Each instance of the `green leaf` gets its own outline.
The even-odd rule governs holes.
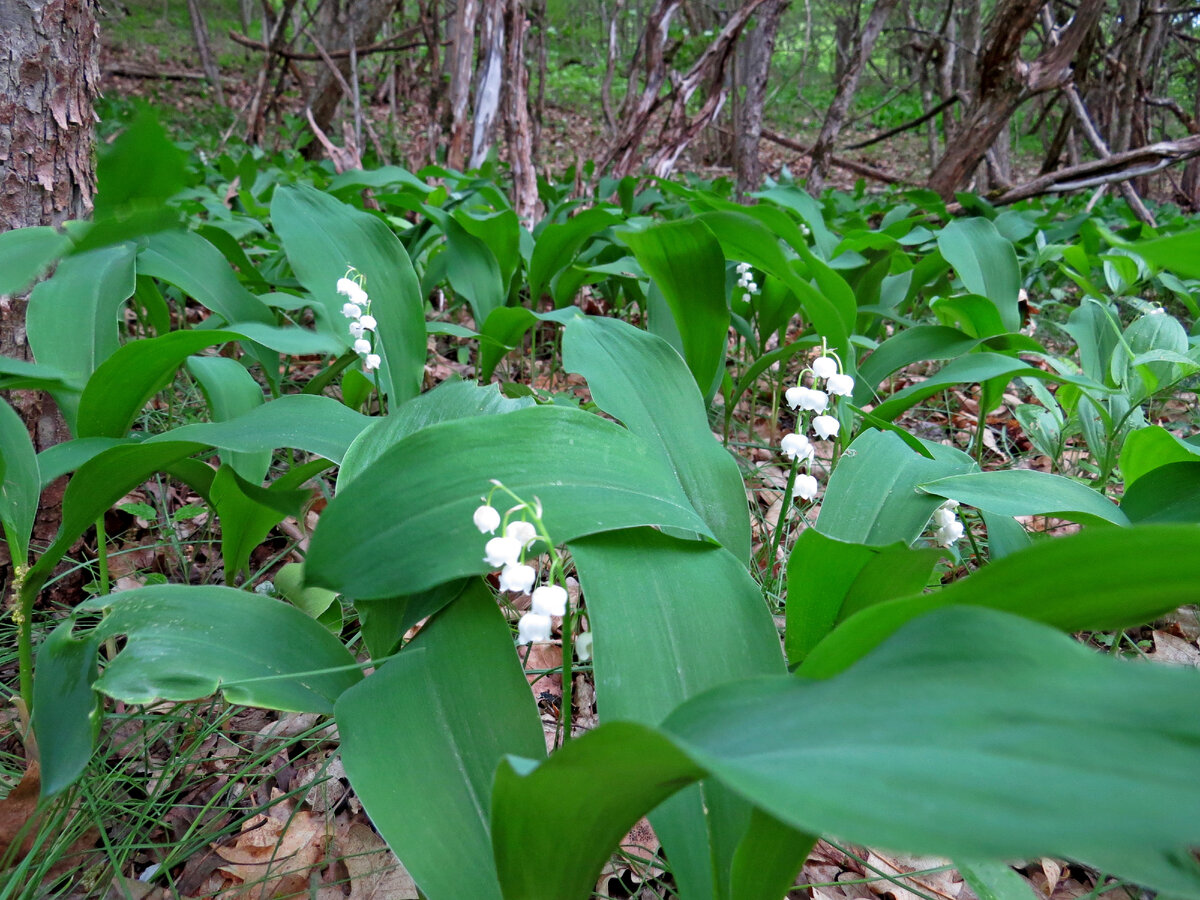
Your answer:
[[[1127,490],[1140,478],[1157,467],[1174,462],[1200,461],[1200,449],[1184,441],[1161,426],[1154,425],[1134,430],[1126,439],[1120,454],[1120,468]]]
[[[231,451],[250,454],[282,448],[294,448],[315,454],[336,463],[341,462],[351,444],[373,420],[328,397],[308,395],[286,395],[265,403],[227,421],[186,425],[147,439],[146,445],[161,441],[190,441]]]
[[[940,553],[932,549],[910,550],[905,542],[882,548],[828,538],[815,528],[803,530],[792,549],[787,568],[787,622],[785,645],[789,662],[798,663],[843,619],[866,606],[918,592],[925,586]]]
[[[446,246],[446,268],[449,282],[455,293],[468,300],[475,323],[484,323],[492,311],[504,306],[506,293],[498,263],[493,253],[483,241],[468,232],[452,218],[447,218],[445,224]]]
[[[524,499],[543,501],[545,524],[556,541],[565,542],[590,533],[649,524],[669,526],[711,537],[708,527],[692,508],[661,453],[638,437],[595,415],[564,407],[535,407],[501,415],[456,420],[425,428],[403,439],[364,470],[326,507],[309,549],[306,572],[312,583],[365,599],[415,593],[454,578],[488,571],[482,559],[486,540],[472,524],[472,514],[496,478]]]
[[[187,369],[196,380],[204,394],[213,420],[219,422],[230,420],[261,406],[264,401],[263,390],[243,365],[236,360],[225,357],[211,357],[191,356],[186,363]],[[231,466],[243,478],[257,484],[262,482],[269,467],[272,454],[270,450],[247,453],[221,450],[220,457],[222,462]]]
[[[569,543],[588,602],[589,621],[595,634],[594,671],[600,715],[606,720],[625,719],[656,725],[679,703],[715,685],[731,680],[784,671],[778,636],[758,588],[741,561],[723,548],[696,542],[683,542],[647,529],[596,534]],[[674,874],[685,896],[724,896],[737,843],[749,823],[750,808],[715,785],[705,784],[682,793],[650,817],[671,860]]]
[[[536,767],[527,760],[506,759],[497,774],[492,819],[497,864],[507,898],[587,898],[596,872],[628,824],[679,788],[706,775],[715,776],[780,822],[813,834],[831,833],[858,844],[969,858],[1062,856],[1190,898],[1200,897],[1200,877],[1182,849],[1200,842],[1200,788],[1190,776],[1200,762],[1200,724],[1178,713],[1200,702],[1200,676],[1196,672],[1125,664],[1095,655],[1059,633],[1017,617],[981,609],[946,609],[913,621],[851,669],[823,682],[778,675],[723,685],[684,704],[658,730],[624,721],[601,725]],[[1178,790],[1156,795],[1156,804],[1131,811],[1128,794],[1164,778]],[[565,851],[544,857],[527,852],[545,842]],[[1031,784],[1055,784],[1053,800],[1027,788]],[[1111,727],[1112,708],[1124,710],[1123,728]]]
[[[1134,251],[1145,260],[1185,278],[1200,278],[1200,228],[1182,233],[1154,239],[1131,242],[1121,240],[1113,241],[1117,245]]]
[[[48,269],[71,245],[71,240],[67,235],[50,226],[36,226],[24,228],[15,228],[0,234],[0,295],[18,295]]]
[[[37,455],[23,420],[6,401],[0,401],[0,474],[3,480],[0,484],[0,520],[13,565],[26,565],[28,561],[29,543],[38,510],[40,491],[40,478]]]
[[[462,418],[500,414],[535,405],[532,398],[508,398],[501,395],[497,385],[482,386],[466,381],[452,382],[448,381],[419,396],[388,416],[372,420],[359,434],[347,450],[339,468],[337,486],[339,492],[387,450],[406,436],[431,425]]]
[[[336,292],[336,284],[351,265],[365,277],[365,288],[371,299],[371,312],[378,321],[376,350],[384,359],[379,371],[380,383],[393,404],[400,405],[420,393],[426,355],[424,303],[417,278],[404,247],[381,219],[353,208],[314,188],[301,185],[277,187],[271,205],[272,223],[280,237],[296,275],[322,311],[326,329],[350,345],[345,318],[340,311],[344,301]]]
[[[590,237],[620,220],[617,216],[605,209],[593,208],[585,211],[563,223],[547,225],[538,235],[530,262],[529,275],[530,296],[536,301],[547,291],[554,276],[571,264],[579,250]]]
[[[1179,712],[1200,700],[1198,673],[1126,665],[1099,657],[1067,637],[1025,620],[988,610],[946,609],[915,620],[853,668],[830,680],[768,679],[720,688],[680,709],[663,726],[697,762],[779,818],[811,831],[837,834],[856,843],[955,856],[1010,859],[1060,854],[1118,874],[1132,865],[1153,885],[1152,874],[1174,882],[1174,873],[1147,870],[1138,858],[1200,842],[1200,789],[1187,775],[1200,759],[1200,723],[1180,720]],[[1169,797],[1158,793],[1153,808],[1129,809],[1128,791],[1165,778],[1173,787]],[[1053,802],[1027,789],[1030,784],[1055,784]],[[1113,708],[1123,709],[1121,729],[1110,726]],[[1189,896],[1200,892],[1200,881],[1191,880]],[[853,718],[838,714],[851,707]]]
[[[211,482],[210,497],[221,523],[221,543],[225,582],[232,586],[237,575],[247,569],[251,552],[264,540],[271,529],[289,516],[299,516],[303,506],[311,497],[311,492],[306,490],[289,490],[283,478],[267,489],[242,479],[229,465],[222,465]]]
[[[1200,549],[1200,528],[1176,525],[1148,525],[1118,529],[1099,529],[1039,543],[1006,556],[935,593],[901,598],[872,606],[848,618],[811,652],[800,672],[818,678],[844,669],[906,622],[931,609],[954,605],[984,606],[1024,616],[1066,631],[1119,629],[1148,621],[1189,602],[1194,595],[1194,557]]]
[[[1014,333],[1021,328],[1021,316],[1018,307],[1018,296],[1021,285],[1020,267],[1012,243],[1000,235],[991,221],[982,217],[952,220],[938,235],[938,247],[945,260],[953,267],[968,291],[986,297],[995,304],[1005,329]]]
[[[287,711],[331,713],[335,699],[363,678],[352,656],[334,635],[292,605],[251,593],[221,586],[155,585],[90,600],[76,608],[80,613],[105,612],[93,635],[101,641],[124,634],[126,646],[107,666],[94,688],[112,697],[132,703],[148,703],[158,699],[182,701],[203,698],[219,690],[229,702]]]
[[[213,245],[195,232],[169,231],[150,236],[138,256],[138,273],[158,278],[176,286],[224,319],[226,323],[253,322],[274,326],[276,320],[273,312],[242,285],[224,257]]]
[[[724,255],[713,233],[699,220],[683,220],[655,225],[639,232],[623,232],[620,237],[631,249],[644,270],[660,289],[669,307],[682,340],[683,356],[706,399],[710,397],[718,370],[723,364],[730,319],[724,288]]]
[[[29,344],[39,365],[51,366],[72,379],[85,380],[119,349],[119,315],[121,307],[135,290],[134,247],[130,244],[93,251],[63,260],[53,277],[37,286],[30,295],[26,318]],[[69,425],[74,429],[79,397],[73,392],[52,391]]]
[[[957,329],[939,325],[919,325],[899,331],[895,336],[882,342],[859,367],[858,376],[866,388],[875,388],[889,375],[903,367],[919,361],[957,358],[971,351],[980,343],[979,339],[970,337]],[[869,393],[863,395],[862,399],[869,397]]]
[[[337,598],[336,592],[314,587],[304,588],[303,563],[287,563],[276,572],[273,581],[275,588],[279,594],[311,617],[318,618],[334,605]]]
[[[505,758],[496,773],[492,802],[492,843],[505,900],[583,900],[590,897],[604,863],[627,832],[645,813],[703,775],[703,770],[656,731],[633,722],[608,723],[572,741],[536,769],[530,759]],[[530,848],[543,839],[556,851],[548,854],[530,853]]]
[[[919,455],[898,436],[890,432],[868,430],[858,436],[843,455],[828,482],[817,529],[826,536],[843,542],[881,546],[899,541],[909,545],[921,534],[940,501],[916,491],[916,485],[937,477],[969,471],[975,465],[968,456],[952,448],[925,444],[934,459]]]
[[[1085,523],[1107,522],[1120,525],[1130,524],[1128,516],[1111,501],[1089,486],[1062,476],[1034,470],[1011,469],[961,474],[921,483],[919,489],[928,493],[1005,516],[1051,515]]]
[[[581,316],[568,323],[563,335],[563,364],[566,370],[584,375],[598,407],[621,421],[635,434],[662,449],[688,498],[716,536],[738,559],[747,560],[750,554],[750,526],[744,487],[736,461],[713,436],[699,390],[680,356],[666,342],[619,320]]]
[[[1176,522],[1200,524],[1200,460],[1194,460],[1170,463],[1154,468],[1127,488],[1121,502],[1121,509],[1134,523]]]
[[[41,770],[41,798],[47,799],[69,787],[84,769],[92,755],[102,719],[102,705],[92,686],[97,676],[97,655],[99,642],[94,635],[81,639],[73,637],[69,622],[52,630],[38,649],[33,690],[34,705],[32,726],[39,750]]]
[[[544,739],[535,703],[518,661],[510,631],[491,596],[480,580],[474,578],[465,592],[437,616],[393,659],[339,699],[336,710],[343,760],[355,790],[374,823],[425,894],[435,900],[458,898],[497,900],[501,897],[490,847],[489,815],[494,801],[491,788],[494,771],[506,753],[544,758]],[[558,845],[548,859],[560,856]]]

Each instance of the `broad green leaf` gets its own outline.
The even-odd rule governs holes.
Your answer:
[[[940,553],[933,549],[910,550],[905,542],[882,548],[828,538],[815,528],[802,531],[791,552],[787,568],[787,625],[785,643],[789,663],[799,663],[839,621],[869,605],[920,591],[926,584]]]
[[[287,563],[276,572],[273,578],[274,587],[279,594],[311,617],[316,618],[320,617],[335,604],[337,597],[336,592],[314,587],[304,588],[303,563]]]
[[[290,516],[299,516],[303,506],[311,497],[311,491],[287,489],[291,486],[281,479],[268,489],[242,479],[229,465],[222,465],[213,479],[210,491],[210,499],[221,522],[221,547],[226,585],[233,585],[238,574],[247,569],[251,552],[265,539],[271,528]]]
[[[501,895],[490,848],[493,774],[506,753],[544,759],[544,739],[535,704],[512,643],[511,633],[490,594],[479,579],[473,579],[465,592],[421,630],[399,655],[340,698],[336,707],[342,757],[356,793],[372,820],[427,897],[436,900],[459,898],[499,899]]]
[[[492,311],[505,305],[506,292],[498,263],[493,253],[483,241],[468,232],[452,218],[447,218],[445,223],[446,247],[446,269],[450,284],[454,292],[468,301],[475,323],[484,323]]]
[[[186,363],[187,370],[196,380],[204,394],[213,421],[227,421],[261,406],[264,402],[263,389],[238,360],[217,356],[213,357],[191,356]],[[249,453],[221,450],[220,455],[222,462],[231,466],[240,476],[253,483],[261,484],[269,467],[272,453],[268,450]]]
[[[843,455],[828,482],[817,527],[823,535],[843,542],[881,546],[899,541],[909,544],[921,534],[940,501],[917,490],[917,485],[935,478],[968,471],[975,466],[967,455],[948,447],[924,444],[934,459],[919,455],[898,436],[890,432],[868,430],[858,436]]]
[[[1127,489],[1140,478],[1157,467],[1174,462],[1200,461],[1200,448],[1186,442],[1161,426],[1154,425],[1138,429],[1130,433],[1126,439],[1120,454],[1120,469]]]
[[[569,743],[537,768],[532,760],[508,757],[500,762],[493,789],[491,826],[493,849],[505,900],[585,900],[591,896],[602,867],[618,844],[638,819],[682,788],[701,778],[704,772],[660,733],[638,723],[617,721],[606,724]],[[530,854],[531,840],[549,840],[556,852],[549,854]]]
[[[340,311],[344,301],[336,292],[336,284],[351,265],[365,277],[365,288],[371,300],[371,312],[378,321],[376,350],[384,359],[379,373],[380,383],[393,404],[400,405],[420,393],[426,354],[423,295],[404,247],[381,219],[353,208],[324,193],[307,186],[281,186],[275,191],[271,206],[272,223],[280,237],[295,274],[323,312],[327,329],[350,344],[345,318]]]
[[[101,641],[124,634],[124,650],[108,663],[95,689],[129,703],[148,703],[157,699],[184,701],[204,697],[219,690],[229,702],[287,711],[332,712],[335,699],[363,678],[352,656],[335,636],[294,606],[249,592],[218,586],[156,585],[89,600],[76,608],[80,613],[105,612],[93,634]]]
[[[656,725],[679,703],[725,681],[784,671],[778,636],[758,589],[741,560],[727,550],[698,542],[683,542],[647,529],[602,533],[569,543],[588,602],[589,621],[595,634],[594,670],[599,713],[605,720],[622,719]],[[650,818],[667,851],[678,883],[686,896],[725,896],[736,845],[749,823],[749,808],[714,785],[705,784],[677,796]],[[724,650],[736,645],[737,654]]]
[[[957,329],[939,325],[918,325],[899,331],[895,336],[883,341],[859,367],[858,376],[865,388],[876,388],[886,377],[901,368],[919,361],[957,358],[971,351],[980,343],[979,339],[969,337]],[[861,396],[864,401],[870,396],[869,392]]]
[[[662,292],[671,311],[682,340],[683,356],[706,400],[712,396],[710,388],[724,359],[730,319],[724,288],[724,255],[713,233],[699,220],[683,220],[655,225],[639,232],[623,232],[620,237],[631,249],[642,267]]]
[[[581,316],[568,323],[563,335],[563,364],[566,370],[584,375],[596,404],[648,442],[658,445],[667,457],[686,495],[717,537],[738,559],[747,560],[750,554],[750,526],[744,487],[736,461],[713,436],[699,390],[680,356],[664,341],[619,320]]]
[[[496,260],[499,267],[501,283],[506,295],[517,268],[522,261],[522,244],[526,239],[532,244],[527,232],[523,232],[519,219],[514,211],[508,208],[493,212],[476,212],[461,206],[454,210],[452,218],[464,230],[484,243]]]
[[[1174,462],[1159,466],[1147,473],[1132,485],[1127,487],[1121,502],[1121,511],[1136,523],[1175,522],[1200,524],[1200,460],[1195,459],[1188,461]]]
[[[889,422],[922,400],[952,385],[980,383],[1003,377],[1011,379],[1016,376],[1033,377],[1055,381],[1088,383],[1085,379],[1046,372],[1012,357],[989,352],[967,354],[953,360],[934,375],[923,381],[915,383],[891,395],[872,411],[875,416]]]
[[[1097,529],[1066,537],[1041,542],[1012,553],[937,592],[893,600],[864,609],[841,624],[812,651],[799,672],[810,677],[824,677],[850,665],[904,623],[929,610],[952,605],[985,606],[1020,615],[1066,631],[1119,629],[1148,621],[1195,599],[1194,558],[1200,547],[1200,528],[1178,525],[1147,525],[1120,529]]]
[[[138,340],[125,345],[110,356],[89,378],[79,401],[76,432],[79,437],[126,437],[136,417],[150,398],[169,383],[178,369],[189,356],[203,349],[233,340],[236,336],[224,331],[177,331],[157,337]]]
[[[1169,236],[1136,242],[1118,241],[1118,246],[1123,246],[1134,251],[1145,260],[1175,273],[1185,278],[1200,278],[1200,228]]]
[[[1155,874],[1177,887],[1176,873],[1143,866],[1144,858],[1200,842],[1200,789],[1187,776],[1200,759],[1200,724],[1178,715],[1200,698],[1200,674],[1148,666],[1131,666],[1101,657],[1043,626],[990,610],[949,608],[915,620],[851,669],[830,680],[768,679],[720,688],[680,709],[663,726],[696,761],[777,817],[810,831],[836,834],[856,843],[930,853],[1004,859],[1062,855],[1120,875],[1130,866],[1153,886]],[[1145,808],[1130,809],[1127,792],[1165,778],[1173,789]],[[1027,790],[1030,784],[1054,784],[1053,798]],[[1111,709],[1122,709],[1122,728],[1112,728]],[[1187,895],[1200,892],[1200,880],[1192,878]]]
[[[23,420],[6,401],[0,401],[0,520],[12,563],[18,565],[26,565],[28,560],[29,543],[37,513],[41,488],[38,458]]]
[[[924,492],[1006,516],[1037,515],[1051,515],[1086,523],[1107,522],[1120,525],[1129,524],[1129,519],[1122,510],[1096,490],[1084,484],[1059,475],[1029,469],[1011,469],[960,474],[921,483],[918,487]]]
[[[184,425],[148,439],[145,443],[189,441],[240,453],[254,453],[282,448],[294,448],[315,454],[336,463],[341,462],[351,444],[372,420],[329,397],[306,395],[284,395],[227,421]]]
[[[23,228],[15,228],[0,234],[0,295],[18,295],[41,275],[71,246],[71,240],[67,235],[50,226],[36,226]]]
[[[819,205],[816,200],[803,191],[793,186],[772,188],[752,195],[767,200],[779,206],[792,211],[800,217],[812,234],[816,246],[825,259],[832,259],[837,245],[837,238],[829,231]]]
[[[1032,886],[1007,863],[956,858],[953,863],[980,900],[1038,900],[1038,896],[1033,890]]]
[[[92,756],[103,716],[100,698],[91,688],[97,674],[97,650],[100,642],[92,635],[82,639],[73,637],[69,624],[55,628],[45,639],[37,651],[33,696],[34,702],[32,726],[38,745],[41,770],[41,798],[47,799],[69,787],[83,770]]]
[[[196,233],[185,231],[169,231],[150,236],[138,255],[137,266],[139,274],[155,277],[174,285],[225,320],[226,324],[249,321],[273,326],[276,320],[273,312],[242,285],[224,257],[213,245]]]
[[[968,294],[944,298],[937,298],[930,303],[931,309],[944,324],[956,326],[969,335],[980,340],[1003,334],[1006,330],[998,310],[989,298],[976,294]]]
[[[31,584],[40,587],[69,548],[99,517],[129,491],[143,482],[153,473],[165,470],[173,464],[203,449],[205,445],[189,442],[172,441],[155,444],[127,444],[112,447],[99,453],[80,466],[64,492],[62,504],[62,523],[54,542],[38,559],[31,569],[28,577]]]
[[[1178,714],[1200,701],[1200,676],[1196,672],[1125,664],[1098,656],[1044,626],[990,610],[949,608],[911,622],[853,668],[825,681],[779,676],[725,684],[682,705],[659,729],[621,722],[603,724],[537,766],[527,760],[506,759],[497,774],[493,803],[493,842],[506,898],[587,898],[598,867],[629,824],[676,789],[708,774],[718,778],[780,821],[812,834],[831,833],[855,843],[975,859],[1063,856],[1189,898],[1200,896],[1200,869],[1183,863],[1185,847],[1200,842],[1200,789],[1189,775],[1200,762],[1200,724]],[[1177,788],[1144,808],[1130,810],[1128,796],[1163,778]],[[544,841],[566,851],[547,858],[529,854],[528,847]],[[1128,711],[1122,729],[1110,726],[1113,707]],[[1028,789],[1029,784],[1055,784],[1053,797]]]
[[[572,263],[579,250],[590,237],[611,225],[621,221],[612,213],[602,208],[593,208],[583,212],[564,223],[547,225],[537,237],[529,268],[529,287],[531,296],[536,302],[548,290],[553,277]]]
[[[314,584],[338,590],[355,598],[379,598],[419,592],[454,578],[488,571],[482,557],[486,540],[473,525],[472,514],[496,478],[523,499],[543,501],[545,523],[555,541],[566,542],[585,534],[649,524],[674,527],[711,537],[708,527],[694,511],[660,452],[630,432],[595,415],[569,408],[548,406],[440,423],[406,437],[371,464],[328,505],[312,538],[305,572]]]
[[[501,395],[497,385],[481,386],[472,382],[451,382],[447,381],[414,399],[392,414],[371,421],[352,442],[340,464],[336,488],[340,491],[388,449],[408,435],[434,424],[469,417],[502,414],[535,405],[532,398],[508,398]]]
[[[28,341],[38,364],[53,367],[71,379],[85,380],[119,349],[119,315],[122,305],[135,292],[134,247],[130,244],[91,251],[63,260],[52,278],[39,284],[31,293],[26,314]],[[76,393],[51,390],[68,423],[75,430],[76,413],[80,400]]]
[[[995,304],[1005,329],[1014,333],[1021,328],[1021,316],[1018,307],[1018,295],[1021,285],[1020,267],[1012,243],[1000,235],[990,220],[976,217],[952,220],[938,235],[938,247],[943,257],[954,269],[968,291],[986,297]]]
[[[336,355],[341,352],[344,345],[341,341],[329,335],[294,326],[278,326],[265,324],[258,322],[234,322],[224,328],[228,331],[235,333],[242,338],[266,348],[283,354],[295,356],[320,355]],[[261,358],[264,354],[259,353],[257,357]]]
[[[5,390],[28,389],[78,393],[84,378],[73,378],[53,367],[31,363],[24,360],[0,356],[0,389]]]
[[[96,438],[78,438],[50,446],[37,455],[41,490],[45,490],[55,479],[75,470],[91,459],[103,452],[114,447],[135,443],[133,438],[124,439],[95,437]]]

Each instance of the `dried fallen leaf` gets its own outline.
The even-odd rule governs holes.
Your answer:
[[[1148,654],[1148,658],[1157,662],[1195,667],[1200,668],[1200,649],[1194,644],[1167,632],[1155,630],[1152,634],[1154,641],[1154,651]]]
[[[382,839],[368,826],[360,822],[352,822],[339,826],[335,841],[336,851],[349,873],[350,881],[350,900],[416,900],[420,894],[411,876]]]
[[[258,815],[249,820],[234,843],[228,846],[213,846],[214,851],[225,861],[216,870],[237,883],[225,887],[232,888],[239,900],[270,900],[277,897],[285,897],[305,890],[310,872],[323,859],[327,837],[324,819],[286,803],[275,803],[266,815]],[[272,790],[272,799],[282,795],[280,791]],[[240,890],[242,886],[250,887],[247,891]]]

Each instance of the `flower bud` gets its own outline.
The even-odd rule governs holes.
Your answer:
[[[473,520],[475,525],[481,533],[495,533],[496,529],[500,526],[501,520],[499,512],[489,505],[482,505],[476,509],[473,515]]]

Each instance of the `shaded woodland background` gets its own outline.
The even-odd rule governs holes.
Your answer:
[[[394,163],[415,169],[435,161],[463,171],[499,158],[510,170],[514,205],[528,219],[538,210],[537,177],[574,166],[580,184],[600,176],[727,168],[743,194],[759,187],[766,173],[778,178],[782,160],[818,194],[834,172],[868,180],[927,186],[946,198],[968,188],[1001,203],[1056,190],[1121,190],[1142,220],[1151,221],[1143,195],[1195,208],[1200,201],[1200,7],[1161,0],[998,0],[882,0],[848,3],[747,0],[741,5],[689,0],[126,0],[101,9],[93,0],[38,0],[1,12],[0,120],[15,123],[0,139],[0,159],[7,160],[0,197],[4,228],[59,221],[87,209],[93,187],[86,151],[102,82],[108,95],[141,94],[178,106],[185,135],[210,124],[215,143],[239,137],[255,145],[303,144],[306,156],[329,156],[339,169]]]

